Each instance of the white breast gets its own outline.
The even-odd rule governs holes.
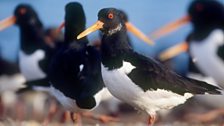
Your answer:
[[[162,109],[169,109],[177,105],[184,103],[188,98],[192,96],[191,94],[186,94],[183,96],[177,94],[169,91],[159,89],[157,90],[151,90],[144,92],[140,87],[133,83],[133,81],[125,74],[130,72],[131,70],[135,68],[135,66],[133,66],[129,63],[127,62],[123,62],[123,66],[121,68],[113,70],[109,70],[102,65],[102,74],[104,82],[106,86],[111,93],[113,95],[122,101],[126,102],[134,107],[144,111],[151,115],[155,114],[156,111]]]
[[[224,43],[224,34],[222,30],[215,30],[202,42],[192,42],[190,45],[190,52],[193,58],[194,57],[196,60],[196,66],[205,74],[214,78],[215,80],[219,85],[220,86],[224,88],[224,76],[223,78],[224,72],[224,64],[223,60],[218,57],[217,52],[217,47]]]
[[[22,73],[25,77],[27,81],[29,81],[45,78],[46,76],[46,75],[41,69],[38,64],[40,60],[41,60],[45,57],[45,53],[44,51],[39,49],[39,50],[36,51],[32,54],[28,55],[26,54],[22,51],[19,52],[19,63],[20,69]]]

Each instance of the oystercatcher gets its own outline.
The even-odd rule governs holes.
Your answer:
[[[14,24],[15,24],[19,27],[20,33],[20,42],[19,59],[18,57],[19,63],[19,67],[21,72],[24,76],[26,80],[25,85],[26,87],[19,90],[18,92],[23,92],[32,89],[39,91],[43,91],[48,92],[49,86],[50,88],[48,76],[47,70],[48,72],[48,66],[53,55],[55,51],[55,48],[51,48],[47,43],[45,37],[46,37],[44,29],[42,24],[37,14],[33,8],[30,5],[26,4],[21,4],[16,7],[16,8],[14,12],[14,16],[12,16],[0,22],[0,30],[2,30]],[[42,102],[44,104],[45,101],[39,101],[37,102]],[[33,99],[34,101],[37,99]]]
[[[19,65],[21,73],[25,76],[26,80],[26,85],[33,87],[34,89],[41,90],[48,90],[49,85],[48,82],[48,77],[47,73],[48,67],[50,60],[53,55],[55,50],[47,45],[44,38],[44,29],[42,24],[37,14],[33,8],[29,5],[25,4],[21,4],[16,7],[16,8],[14,12],[14,16],[12,16],[0,22],[0,29],[2,30],[14,24],[18,25],[20,29],[20,37],[21,45],[19,53]]]
[[[66,5],[65,10],[65,20],[64,24],[65,28],[64,41],[57,51],[51,62],[49,70],[49,77],[51,86],[50,87],[50,91],[58,100],[64,107],[65,109],[70,111],[72,117],[74,112],[80,113],[78,112],[88,111],[92,110],[98,106],[103,96],[106,91],[102,78],[101,73],[101,59],[99,51],[95,47],[88,45],[88,40],[86,37],[78,41],[75,36],[82,32],[85,28],[86,20],[84,12],[82,5],[77,2],[71,2]],[[88,116],[92,118],[98,119],[102,121],[106,121],[115,120],[115,119],[102,115],[98,117],[88,113],[87,117]],[[86,116],[86,113],[83,114]]]
[[[155,120],[156,112],[161,109],[170,109],[173,107],[183,103],[189,98],[196,94],[202,94],[207,93],[216,94],[220,94],[219,88],[208,84],[204,82],[182,77],[166,68],[162,65],[154,60],[137,53],[132,49],[128,43],[126,29],[125,24],[122,20],[119,15],[119,11],[114,8],[106,8],[99,11],[98,16],[98,21],[92,26],[77,36],[78,39],[82,38],[92,32],[100,29],[103,34],[101,49],[102,61],[101,69],[104,82],[109,91],[116,97],[121,100],[149,114],[149,124],[153,124]]]
[[[224,24],[223,26],[224,18],[224,5],[219,2],[215,0],[194,0],[190,5],[188,11],[188,16],[184,16],[190,19],[186,22],[191,22],[193,26],[193,29],[188,38],[187,42],[179,44],[165,52],[161,54],[161,55],[163,59],[167,59],[178,54],[180,53],[178,52],[188,51],[195,61],[196,66],[198,67],[201,72],[208,76],[211,76],[223,89],[224,87],[224,80],[222,76],[224,73],[224,64],[223,60],[224,56]],[[173,30],[173,27],[172,29],[167,31],[169,32]],[[168,55],[172,53],[175,55]],[[180,26],[178,25],[174,25],[178,27]]]

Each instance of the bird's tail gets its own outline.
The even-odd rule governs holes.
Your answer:
[[[206,93],[210,94],[219,95],[223,94],[222,91],[222,89],[218,88],[220,87],[215,86],[212,84],[207,83],[203,81],[193,79],[187,78],[188,80],[194,84],[196,84],[194,85],[198,88],[197,89],[196,93],[199,94],[206,94]]]

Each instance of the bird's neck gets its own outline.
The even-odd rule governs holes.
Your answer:
[[[122,63],[125,57],[125,54],[130,51],[132,51],[132,47],[130,45],[128,41],[128,38],[127,33],[125,28],[122,28],[121,30],[111,35],[103,35],[101,48],[102,54],[102,63],[107,67],[110,69],[113,69],[118,68],[122,66]]]
[[[70,22],[66,23],[68,22],[65,22],[65,31],[64,38],[65,42],[63,43],[68,44],[69,44],[75,41],[78,43],[76,44],[79,44],[83,41],[87,41],[87,37],[83,37],[82,39],[78,40],[77,37],[81,32],[85,30],[85,25],[71,24]]]
[[[27,26],[28,27],[22,27],[20,28],[21,42],[21,49],[25,52],[30,53],[28,52],[32,52],[38,48],[42,45],[44,44],[44,32],[42,27],[35,26],[31,27]]]
[[[217,24],[211,24],[209,25],[203,24],[199,25],[195,26],[197,25],[195,25],[193,30],[190,35],[190,38],[188,39],[200,42],[212,33],[215,29],[219,29],[224,30],[224,26]]]

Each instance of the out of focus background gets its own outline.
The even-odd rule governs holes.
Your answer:
[[[191,0],[171,0],[167,1],[161,0],[141,0],[137,1],[133,0],[129,1],[125,0],[76,0],[83,5],[87,19],[87,23],[86,28],[96,22],[98,12],[101,8],[110,7],[114,7],[123,10],[128,14],[130,22],[137,26],[141,30],[148,35],[157,29],[166,24],[172,21],[181,17],[187,13],[187,9],[188,5],[193,1]],[[37,12],[39,16],[45,27],[58,27],[64,19],[64,8],[67,3],[75,0],[0,0],[0,20],[12,15],[16,6],[21,3],[26,3],[31,5]],[[188,34],[191,30],[191,26],[192,25],[188,24],[176,32],[155,41],[155,46],[150,46],[146,44],[137,38],[130,34],[135,50],[147,56],[155,57],[159,55],[159,53],[163,51],[169,47],[179,42],[183,42],[186,38]],[[8,61],[13,63],[17,63],[18,59],[18,54],[20,42],[19,29],[18,27],[14,25],[4,31],[0,31],[0,57]],[[43,120],[43,115],[48,115],[45,113],[39,114],[38,112],[28,113],[31,115],[26,115],[26,117],[21,117],[25,114],[19,115],[12,115],[15,111],[19,112],[25,110],[24,105],[21,103],[12,104],[13,99],[6,100],[6,101],[10,108],[3,114],[10,115],[9,118],[4,118],[0,120],[8,125],[17,124],[12,122],[12,120],[20,117],[24,119],[35,120],[31,118],[33,113],[36,113],[35,117],[38,121]],[[123,121],[129,124],[141,125],[145,124],[145,115],[136,114],[136,113],[133,109],[121,104],[119,109],[129,114],[124,114],[121,119],[121,123]],[[172,59],[171,60],[172,68],[179,73],[188,70],[188,54],[184,53]],[[172,114],[177,117],[183,114],[188,111],[186,109],[182,109],[179,111],[182,106],[179,106]],[[41,104],[38,103],[41,99],[37,98],[36,103],[32,103],[32,107],[41,106],[48,109],[49,105],[45,103]],[[90,34],[88,38],[93,41],[98,39],[99,34],[97,33]],[[168,121],[176,119],[171,117],[168,120],[167,116],[163,118],[166,112],[164,112],[159,119]],[[203,105],[203,103],[194,102],[190,102],[185,105],[192,106],[194,105],[199,106]],[[51,98],[47,97],[44,101],[48,103]],[[219,117],[218,122],[223,122],[223,117]],[[96,110],[106,114],[105,110]],[[89,119],[90,125],[96,124],[96,122],[91,122]],[[47,94],[41,94],[41,98],[45,97]],[[21,101],[25,100],[27,96],[24,98],[20,98]],[[224,0],[217,0],[219,1],[224,4]],[[209,110],[213,107],[208,107],[204,107]],[[173,123],[173,125],[181,125],[178,123]],[[16,106],[18,109],[14,110],[12,109]],[[63,110],[60,110],[59,115],[61,114]],[[41,107],[39,111],[44,111]],[[29,108],[30,112],[34,109]],[[54,117],[55,119],[59,119],[59,117]],[[125,125],[126,124],[118,123],[121,125]],[[36,95],[32,96],[32,100]],[[113,123],[109,125],[117,125]],[[30,103],[28,103],[28,106],[31,106]],[[187,121],[191,120],[188,117]],[[4,94],[7,95],[12,95],[10,94]],[[131,114],[128,112],[133,112]],[[175,112],[178,111],[178,114]],[[181,118],[180,120],[185,119]],[[1,104],[0,109],[1,111]]]
[[[145,33],[148,34],[157,29],[161,26],[169,22],[179,18],[186,14],[187,7],[192,0],[170,0],[169,2],[165,2],[162,0],[152,0],[130,1],[123,0],[111,1],[98,1],[94,0],[88,1],[80,0],[79,2],[83,5],[86,14],[87,20],[87,27],[94,23],[96,20],[98,11],[102,8],[109,7],[113,7],[118,8],[123,10],[129,15],[130,21],[134,24]],[[40,18],[43,22],[45,27],[57,26],[63,21],[64,15],[64,6],[71,0],[40,0],[36,1],[20,0],[0,0],[0,19],[3,19],[13,14],[14,9],[18,4],[22,3],[26,3],[31,4],[38,13]],[[172,45],[176,43],[181,42],[185,39],[191,28],[189,24],[180,30],[166,37],[161,38],[157,41],[155,46],[151,47],[146,44],[130,34],[136,50],[146,55],[152,56],[156,56],[159,52]],[[17,26],[13,26],[5,30],[0,32],[0,51],[1,56],[13,62],[17,61],[17,55],[19,44],[19,31]],[[186,67],[186,63],[183,59],[187,60],[187,55],[183,54],[171,60],[175,63],[175,69],[183,69]],[[89,39],[93,40],[97,38],[99,34],[96,33],[89,35]],[[219,1],[224,2],[224,0]]]

